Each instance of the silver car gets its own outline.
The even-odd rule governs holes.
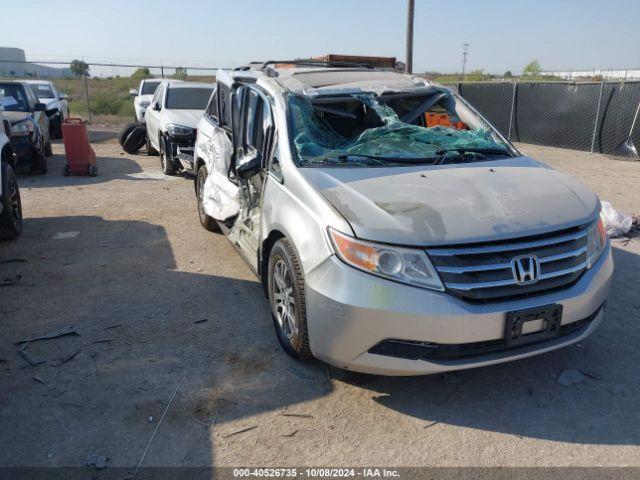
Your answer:
[[[579,341],[591,334],[602,320],[613,268],[609,242],[599,217],[600,203],[596,195],[577,180],[522,154],[459,96],[443,87],[412,76],[360,66],[350,67],[289,62],[281,67],[269,62],[229,72],[218,71],[216,88],[198,128],[195,150],[196,189],[200,221],[207,230],[222,230],[261,281],[270,306],[277,337],[284,350],[296,358],[315,357],[344,369],[388,375],[426,374],[495,364],[547,352]]]

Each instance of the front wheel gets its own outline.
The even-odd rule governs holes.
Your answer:
[[[294,358],[304,359],[313,357],[309,344],[309,338],[307,326],[304,279],[302,268],[294,248],[288,240],[282,239],[275,243],[270,253],[268,267],[268,290],[273,322],[279,342],[284,350]]]
[[[18,237],[22,230],[22,215],[20,194],[15,173],[12,167],[4,162],[0,163],[2,182],[2,192],[0,197],[3,207],[0,213],[0,240],[12,239]]]
[[[163,173],[167,175],[175,175],[175,169],[173,164],[171,151],[167,152],[168,149],[170,149],[170,146],[164,137],[160,135],[159,140],[159,146],[160,150],[159,152],[161,168]]]

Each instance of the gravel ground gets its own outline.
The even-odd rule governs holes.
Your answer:
[[[80,466],[91,453],[110,456],[110,466],[136,466],[176,388],[177,393],[144,459],[144,466],[292,466],[313,465],[346,466],[640,466],[640,351],[639,238],[614,242],[616,273],[602,328],[582,344],[523,361],[445,375],[410,378],[392,378],[347,374],[317,362],[295,363],[278,346],[260,285],[226,240],[199,227],[191,178],[162,178],[157,157],[123,154],[110,133],[94,134],[100,173],[97,178],[62,176],[63,145],[55,144],[48,176],[20,175],[25,221],[21,239],[0,245],[0,280],[16,281],[0,288],[0,466]],[[524,151],[581,178],[619,210],[640,213],[640,164],[572,151],[522,145]],[[72,325],[79,335],[29,343],[27,353],[43,363],[32,367],[18,353],[16,342]],[[586,375],[579,384],[561,386],[557,378],[566,369],[578,369]]]

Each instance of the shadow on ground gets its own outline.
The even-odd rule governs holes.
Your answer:
[[[226,423],[288,408],[335,393],[336,382],[349,383],[374,393],[374,401],[387,409],[431,422],[440,422],[467,428],[580,444],[636,445],[640,442],[637,365],[640,361],[637,321],[638,297],[632,305],[624,291],[636,282],[640,264],[639,256],[616,249],[617,270],[606,319],[600,330],[582,345],[523,361],[443,376],[392,378],[356,375],[334,370],[334,379],[329,381],[326,367],[318,362],[296,363],[283,354],[276,342],[266,300],[259,282],[179,271],[164,227],[141,221],[107,221],[95,216],[25,218],[24,236],[15,242],[0,244],[0,279],[17,279],[13,285],[2,288],[0,362],[0,431],[13,433],[0,436],[3,465],[78,465],[91,453],[108,453],[115,466],[136,465],[174,390],[177,394],[145,460],[146,465],[211,465],[216,463],[210,427],[225,428]],[[29,344],[28,354],[45,362],[31,367],[18,354],[14,342],[69,325],[74,325],[80,335]],[[582,384],[563,388],[554,379],[564,368],[579,368],[589,375]],[[49,240],[58,231],[80,231],[78,238],[57,241]],[[51,452],[51,459],[25,454]]]

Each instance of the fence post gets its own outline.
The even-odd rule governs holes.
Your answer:
[[[88,86],[87,75],[85,74],[83,75],[84,79],[84,85],[86,101],[88,110],[89,122],[90,124],[92,121],[92,114],[90,104],[90,99],[89,95]]]
[[[512,99],[511,106],[509,124],[508,133],[508,137],[507,135],[508,140],[511,140],[512,127],[513,125],[515,113],[516,94],[517,92],[517,81],[513,81],[513,86]]]
[[[598,126],[598,122],[601,108],[601,104],[602,100],[605,82],[606,81],[602,80],[600,86],[597,106],[592,137],[590,153],[593,154],[594,152],[597,132]]]

